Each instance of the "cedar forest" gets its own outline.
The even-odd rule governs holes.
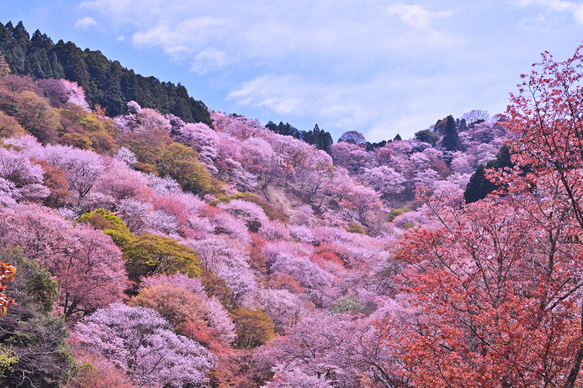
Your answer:
[[[511,96],[507,112],[492,117],[476,109],[457,119],[449,115],[407,140],[396,138],[373,144],[355,130],[344,133],[337,143],[318,126],[308,131],[214,111],[190,97],[184,87],[134,73],[96,51],[82,50],[70,42],[55,42],[37,30],[31,37],[21,23],[0,26],[0,387],[380,387],[582,387],[581,367],[583,355],[583,47],[570,58],[559,62],[546,52]]]

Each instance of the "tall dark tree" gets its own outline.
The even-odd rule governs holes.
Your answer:
[[[450,151],[456,151],[461,150],[461,144],[459,138],[455,119],[450,115],[444,119],[437,122],[436,127],[437,131],[443,135],[441,145],[445,150]]]
[[[484,198],[496,189],[496,185],[486,178],[484,169],[501,169],[507,167],[512,167],[513,165],[510,158],[510,150],[508,146],[504,145],[499,151],[495,160],[489,161],[485,167],[482,163],[471,177],[464,193],[464,197],[467,203],[475,202]]]

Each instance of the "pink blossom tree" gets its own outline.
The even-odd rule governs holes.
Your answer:
[[[14,202],[22,199],[29,200],[41,199],[47,197],[50,193],[49,189],[42,184],[44,171],[40,165],[32,163],[24,152],[18,152],[12,149],[7,149],[0,147],[0,178],[3,182],[0,186],[0,191],[5,196],[10,197]],[[7,199],[5,202],[12,202]]]
[[[95,190],[107,195],[110,195],[118,201],[126,199],[138,199],[148,201],[153,191],[149,188],[149,180],[143,174],[128,167],[126,164],[115,159],[107,159],[104,164],[106,168],[105,172],[95,181]]]
[[[81,314],[85,314],[110,303],[123,300],[124,296],[123,292],[128,285],[121,252],[109,237],[85,224],[78,224],[74,226],[49,209],[38,205],[28,204],[0,211],[0,227],[3,244],[21,246],[25,255],[47,268],[59,283],[59,297],[58,302],[60,310],[66,317]]]
[[[73,332],[73,340],[77,342],[79,348],[98,354],[108,359],[117,367],[127,372],[137,385],[147,387],[167,386],[176,388],[191,385],[201,385],[208,381],[207,375],[215,364],[215,357],[198,343],[186,337],[178,335],[169,330],[169,325],[155,310],[141,307],[132,307],[120,304],[113,304],[108,308],[99,310],[76,325]]]
[[[318,305],[322,304],[323,294],[332,284],[334,276],[309,260],[309,258],[305,257],[287,254],[282,253],[278,255],[276,260],[271,267],[271,271],[278,273],[290,275],[294,277],[300,284],[304,290],[309,296],[311,301]]]
[[[399,173],[392,168],[385,165],[369,169],[365,169],[363,174],[362,179],[383,196],[387,196],[400,193],[404,190],[404,184],[407,180]]]
[[[233,200],[226,204],[220,204],[219,207],[245,222],[248,228],[251,232],[257,232],[262,226],[268,222],[268,219],[263,209],[254,203],[242,200]]]
[[[62,168],[66,173],[69,186],[77,195],[79,202],[86,196],[93,187],[97,180],[105,171],[105,167],[99,155],[93,152],[74,148],[67,146],[53,146],[49,144],[46,147],[43,154],[39,155],[39,159],[44,160],[53,165]]]

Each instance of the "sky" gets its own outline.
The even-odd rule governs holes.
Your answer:
[[[301,130],[311,130],[317,122],[321,129],[331,132],[335,142],[345,131],[356,130],[372,142],[391,139],[397,134],[406,139],[450,114],[457,118],[474,109],[485,110],[492,115],[504,112],[511,92],[516,92],[521,74],[530,72],[532,64],[540,60],[540,52],[550,51],[558,61],[570,57],[583,40],[583,0],[424,0],[410,1],[376,0],[73,0],[20,0],[0,2],[0,23],[22,21],[31,35],[37,29],[57,40],[71,41],[83,49],[99,50],[109,58],[141,74],[184,85],[195,99],[203,101],[210,109],[259,119],[262,124],[284,121]]]

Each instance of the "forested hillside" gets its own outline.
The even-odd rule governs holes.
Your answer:
[[[563,64],[546,57],[512,101],[508,114],[490,120],[484,112],[472,111],[460,118],[444,117],[406,141],[398,138],[372,144],[359,132],[347,131],[337,143],[320,146],[266,127],[247,117],[206,110],[208,119],[192,122],[160,107],[121,98],[119,112],[94,106],[97,94],[108,98],[108,89],[86,87],[80,79],[57,73],[26,76],[12,69],[16,48],[12,45],[0,76],[0,261],[3,313],[0,324],[0,387],[306,387],[579,386],[583,354],[581,316],[583,277],[581,194],[581,131],[580,54]],[[61,58],[56,45],[49,44],[46,58]],[[11,43],[23,28],[7,24]],[[29,59],[36,33],[24,46]],[[83,52],[83,63],[94,54]]]
[[[207,108],[201,101],[197,101],[190,97],[185,87],[167,82],[160,82],[156,77],[144,77],[122,66],[119,62],[110,60],[99,51],[82,50],[73,43],[60,40],[55,44],[51,38],[36,29],[31,38],[21,21],[15,26],[9,21],[5,26],[0,23],[0,49],[13,74],[30,76],[36,79],[64,78],[77,83],[84,88],[89,105],[93,108],[98,105],[110,118],[124,113],[126,104],[130,101],[135,101],[142,105],[156,109],[163,113],[176,115],[187,122],[202,122],[210,124]]]

